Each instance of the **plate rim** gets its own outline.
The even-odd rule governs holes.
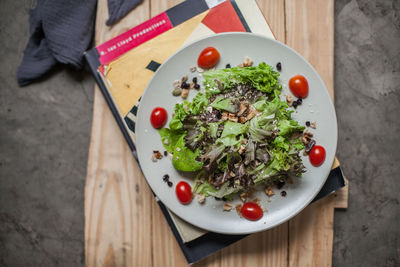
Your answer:
[[[279,41],[260,34],[247,32],[226,32],[224,33],[219,33],[197,39],[184,45],[176,51],[164,61],[153,75],[147,84],[145,89],[141,97],[143,99],[148,91],[149,87],[158,74],[165,66],[168,62],[183,50],[197,43],[208,39],[217,38],[228,35],[241,35],[246,37],[251,36],[275,43],[288,49],[305,62],[315,74],[320,83],[325,87],[321,89],[328,98],[329,106],[333,107],[333,122],[335,130],[334,132],[335,138],[333,148],[334,146],[334,155],[332,161],[329,162],[331,167],[336,157],[338,138],[338,129],[336,111],[333,101],[329,93],[328,88],[320,75],[310,62],[299,53],[289,46]],[[202,229],[216,233],[232,235],[245,234],[249,234],[264,231],[278,226],[288,221],[297,215],[309,205],[324,185],[330,173],[329,171],[318,188],[314,193],[309,195],[308,199],[301,204],[295,211],[279,220],[277,220],[273,223],[253,230],[243,231],[216,231],[215,229],[211,229],[202,225],[197,224],[195,220],[190,222],[183,218],[175,212],[173,208],[168,207],[154,191],[150,183],[142,171],[144,177],[155,195],[168,210],[186,222]],[[137,113],[137,128],[141,123],[139,118],[144,115],[141,114],[141,105],[139,105]],[[140,154],[138,146],[136,145],[139,164],[140,164]],[[136,135],[136,141],[138,144],[138,135]]]

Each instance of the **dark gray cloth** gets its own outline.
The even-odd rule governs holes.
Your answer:
[[[123,17],[131,10],[137,6],[142,0],[108,0],[109,16],[108,20],[106,21],[106,25],[109,26],[117,22]]]
[[[37,7],[30,12],[30,38],[24,53],[24,56],[17,72],[17,79],[20,86],[24,86],[29,84],[46,73],[58,63],[66,64],[80,70],[84,64],[83,53],[89,48],[93,35],[94,25],[96,13],[96,0],[65,0],[61,1],[47,0],[38,0]],[[109,12],[109,18],[106,25],[110,25],[118,21],[141,2],[141,0],[108,0]]]

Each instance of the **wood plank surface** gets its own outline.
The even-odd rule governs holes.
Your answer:
[[[86,266],[187,266],[187,263],[166,221],[152,195],[100,91],[96,87],[95,91],[92,132],[85,192],[85,246]],[[347,204],[347,190],[315,202],[289,222],[273,229],[252,235],[194,265],[197,266],[243,266],[331,266],[334,206],[345,207]],[[319,72],[333,95],[333,1],[289,0],[256,0],[265,16],[277,39],[288,44],[307,58]],[[107,0],[99,0],[96,27],[96,45],[117,35],[182,1],[179,0],[146,0],[117,24],[111,28],[104,25],[108,15]]]
[[[94,99],[93,120],[85,192],[85,246],[86,266],[152,266],[152,251],[149,239],[152,233],[151,224],[151,205],[154,199],[123,136],[100,91],[96,85]],[[99,44],[127,30],[133,25],[149,19],[149,0],[145,1],[119,23],[112,27],[105,27],[105,21],[108,17],[107,0],[99,0],[98,5],[95,42]]]
[[[333,101],[334,99],[333,81],[334,55],[334,0],[286,0],[285,4],[286,22],[286,41],[289,46],[293,48],[301,54],[314,66],[321,76],[327,86]],[[332,258],[333,228],[335,197],[329,196],[309,206],[293,219],[289,221],[289,266],[331,266]]]

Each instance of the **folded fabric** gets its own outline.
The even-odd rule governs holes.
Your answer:
[[[83,53],[88,49],[93,37],[94,24],[96,13],[97,0],[73,0],[61,1],[39,0],[35,9],[31,10],[30,15],[30,38],[25,50],[23,59],[17,71],[17,78],[19,86],[24,86],[29,84],[46,73],[58,63],[67,64],[77,69],[81,69],[84,64],[84,60]],[[109,14],[109,18],[106,24],[110,25],[118,21],[141,2],[141,0],[108,0]]]

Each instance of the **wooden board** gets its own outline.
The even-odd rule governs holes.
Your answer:
[[[85,193],[85,246],[86,266],[187,266],[186,261],[172,233],[152,195],[100,91],[96,87],[94,99],[93,121]],[[347,208],[347,187],[334,195],[325,198],[311,205],[289,222],[265,232],[254,234],[211,256],[195,265],[203,266],[331,266],[333,229],[334,207]],[[333,98],[333,1],[319,0],[257,0],[278,40],[287,43],[308,59],[319,72],[327,85]],[[117,35],[180,2],[168,0],[146,0],[116,25],[108,28],[104,23],[108,15],[106,0],[99,0],[96,25],[96,45]]]

